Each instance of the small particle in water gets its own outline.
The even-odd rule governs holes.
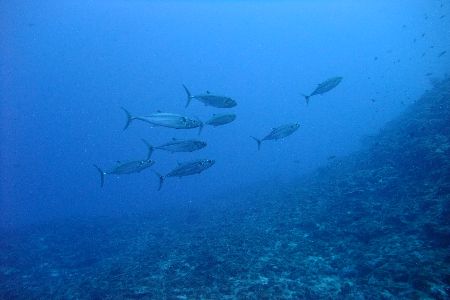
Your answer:
[[[378,58],[376,55],[374,58],[375,61],[379,59]]]

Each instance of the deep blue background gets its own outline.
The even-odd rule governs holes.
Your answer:
[[[115,215],[145,211],[161,205],[194,202],[205,197],[215,197],[219,202],[222,194],[263,181],[273,182],[275,188],[325,163],[330,155],[343,155],[358,148],[361,136],[373,133],[400,112],[430,86],[430,77],[442,78],[449,66],[449,54],[437,58],[439,52],[450,49],[448,4],[440,7],[441,1],[418,1],[299,1],[295,2],[223,1],[198,2],[182,1],[1,1],[0,6],[0,63],[1,177],[0,226],[12,226],[70,216]],[[201,137],[210,145],[200,152],[173,155],[159,151],[154,153],[155,169],[166,174],[178,162],[200,157],[216,159],[216,166],[200,175],[179,179],[168,178],[162,192],[157,192],[157,179],[151,171],[119,178],[107,175],[104,189],[100,189],[98,172],[91,165],[95,163],[108,170],[116,161],[144,158],[146,150],[140,139],[145,138],[156,145],[175,137],[197,137],[197,132],[155,128],[136,122],[126,131],[121,131],[126,119],[119,106],[127,107],[134,114],[148,114],[158,110],[208,118],[211,114],[226,111],[204,106],[196,100],[185,110],[186,97],[182,87],[183,82],[196,94],[207,90],[237,99],[239,105],[231,110],[239,116],[234,123],[218,128],[206,127]],[[302,126],[292,137],[276,142],[264,142],[260,153],[249,135],[262,137],[273,127],[296,121]],[[300,93],[310,93],[318,83],[332,76],[343,76],[344,80],[336,89],[323,96],[313,97],[308,107]]]

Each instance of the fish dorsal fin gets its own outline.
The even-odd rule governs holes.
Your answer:
[[[172,141],[177,141],[177,138],[173,137],[172,136]]]
[[[208,90],[207,89],[206,94],[210,94],[210,91]]]
[[[117,164],[121,164],[121,161],[119,160],[116,161]]]
[[[162,113],[162,111],[161,110],[157,110],[157,113]]]
[[[177,164],[178,166],[182,165],[182,163],[178,161],[177,160]]]
[[[216,116],[218,114],[213,114],[213,116]]]

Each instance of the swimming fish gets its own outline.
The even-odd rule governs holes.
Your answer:
[[[235,120],[236,119],[236,115],[232,113],[230,114],[213,114],[213,115],[209,120],[205,122],[205,124],[213,126],[218,126],[227,124]]]
[[[195,95],[191,95],[190,91],[188,89],[184,84],[183,87],[184,88],[187,95],[187,102],[185,107],[188,107],[189,104],[192,99],[196,99],[203,103],[207,106],[211,106],[219,108],[229,108],[233,107],[237,105],[236,101],[228,97],[215,95],[212,94],[208,91],[204,94]]]
[[[181,140],[173,138],[172,141],[166,143],[155,147],[149,144],[146,140],[142,139],[143,142],[146,143],[149,149],[149,156],[151,155],[154,149],[162,150],[167,151],[171,153],[182,152],[192,152],[203,148],[207,146],[207,143],[199,140],[192,140],[194,139],[186,140]]]
[[[156,113],[146,116],[135,117],[131,115],[129,111],[122,107],[122,111],[123,109],[126,114],[127,120],[123,130],[127,129],[133,120],[138,120],[149,123],[153,126],[158,126],[179,129],[186,129],[199,128],[199,134],[203,127],[203,122],[197,119],[195,120],[181,115],[170,113],[166,113],[160,112]]]
[[[123,175],[127,174],[138,173],[152,166],[156,162],[152,160],[151,161],[150,157],[152,153],[152,148],[151,150],[149,146],[147,158],[143,160],[131,161],[122,163],[118,160],[118,165],[113,168],[109,171],[103,171],[101,168],[94,164],[93,166],[97,169],[100,174],[101,180],[101,188],[104,184],[104,176],[109,174],[118,175]]]
[[[178,167],[177,167],[164,176],[156,172],[155,173],[159,178],[159,186],[158,190],[161,190],[165,178],[170,177],[177,177],[181,178],[182,177],[191,175],[198,174],[209,168],[215,164],[215,160],[205,159],[200,159],[192,161],[183,163],[179,163]]]
[[[438,56],[439,57],[440,57],[446,54],[447,52],[448,51],[443,51],[439,53]]]
[[[332,77],[323,82],[319,84],[318,85],[316,89],[308,96],[303,94],[304,98],[305,97],[307,105],[309,102],[309,98],[316,95],[320,95],[325,93],[333,89],[342,81],[343,77]]]
[[[261,143],[266,140],[277,140],[288,136],[295,132],[299,127],[299,123],[291,123],[293,124],[288,124],[277,127],[272,129],[273,130],[262,139],[258,139],[252,136],[250,137],[252,138],[256,141],[258,146],[258,150],[260,150]]]

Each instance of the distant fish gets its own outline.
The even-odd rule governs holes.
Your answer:
[[[146,143],[149,149],[149,156],[151,155],[154,150],[155,149],[167,151],[171,153],[182,152],[191,152],[202,149],[203,148],[207,146],[207,143],[199,140],[181,140],[173,138],[172,141],[166,143],[159,146],[153,146],[143,139],[143,142]]]
[[[333,160],[337,157],[334,155],[329,156],[327,159],[329,160]]]
[[[155,172],[159,178],[159,186],[158,190],[161,190],[165,178],[170,177],[177,177],[181,178],[182,177],[191,175],[198,174],[211,167],[215,162],[215,160],[205,159],[201,159],[183,163],[179,163],[178,167],[177,167],[167,174],[166,175],[162,175],[156,172]]]
[[[325,93],[328,92],[333,89],[342,81],[343,77],[332,77],[323,82],[319,84],[318,85],[316,89],[308,96],[306,95],[302,95],[305,97],[307,105],[309,102],[309,98],[316,95],[320,95]]]
[[[371,98],[371,102],[373,103],[377,101],[373,98]]]
[[[413,43],[416,43],[417,39],[415,37],[413,40]]]
[[[220,96],[211,94],[208,90],[205,94],[193,95],[192,96],[190,92],[188,89],[184,84],[183,87],[184,88],[187,95],[187,102],[185,107],[187,107],[192,99],[196,99],[208,106],[211,106],[219,108],[229,108],[233,107],[237,105],[236,101],[228,97]]]
[[[447,51],[443,51],[439,53],[438,56],[439,57],[441,57],[447,53]]]
[[[424,37],[426,33],[422,33],[421,35],[422,39]]]
[[[441,15],[440,18],[441,19],[445,18],[446,15]]]
[[[379,59],[378,58],[376,55],[374,58],[375,61]]]
[[[130,114],[126,109],[122,107],[122,109],[126,113],[127,119],[126,125],[124,126],[124,130],[127,129],[133,120],[138,120],[149,123],[154,126],[158,126],[179,129],[186,129],[199,128],[200,133],[203,127],[203,123],[199,120],[195,120],[181,115],[170,113],[164,113],[160,112],[152,114],[145,116],[135,117]]]
[[[273,128],[271,132],[268,134],[262,139],[258,139],[252,136],[250,137],[252,138],[256,141],[258,146],[258,150],[260,150],[261,143],[266,140],[277,140],[288,136],[294,133],[299,127],[299,123],[294,123],[292,124],[288,124],[280,126],[276,128]]]
[[[218,126],[227,124],[234,121],[236,119],[236,115],[232,113],[228,114],[213,114],[213,115],[209,120],[205,122],[205,124],[213,126]]]
[[[429,72],[424,75],[426,76],[430,76],[434,74],[431,72]]]
[[[101,168],[94,164],[94,166],[100,174],[101,178],[101,188],[104,184],[104,176],[109,174],[120,175],[130,174],[134,173],[138,173],[152,166],[155,162],[152,160],[150,158],[152,151],[149,147],[148,152],[147,159],[143,160],[133,161],[122,163],[118,160],[118,165],[113,168],[109,171],[103,171]]]

